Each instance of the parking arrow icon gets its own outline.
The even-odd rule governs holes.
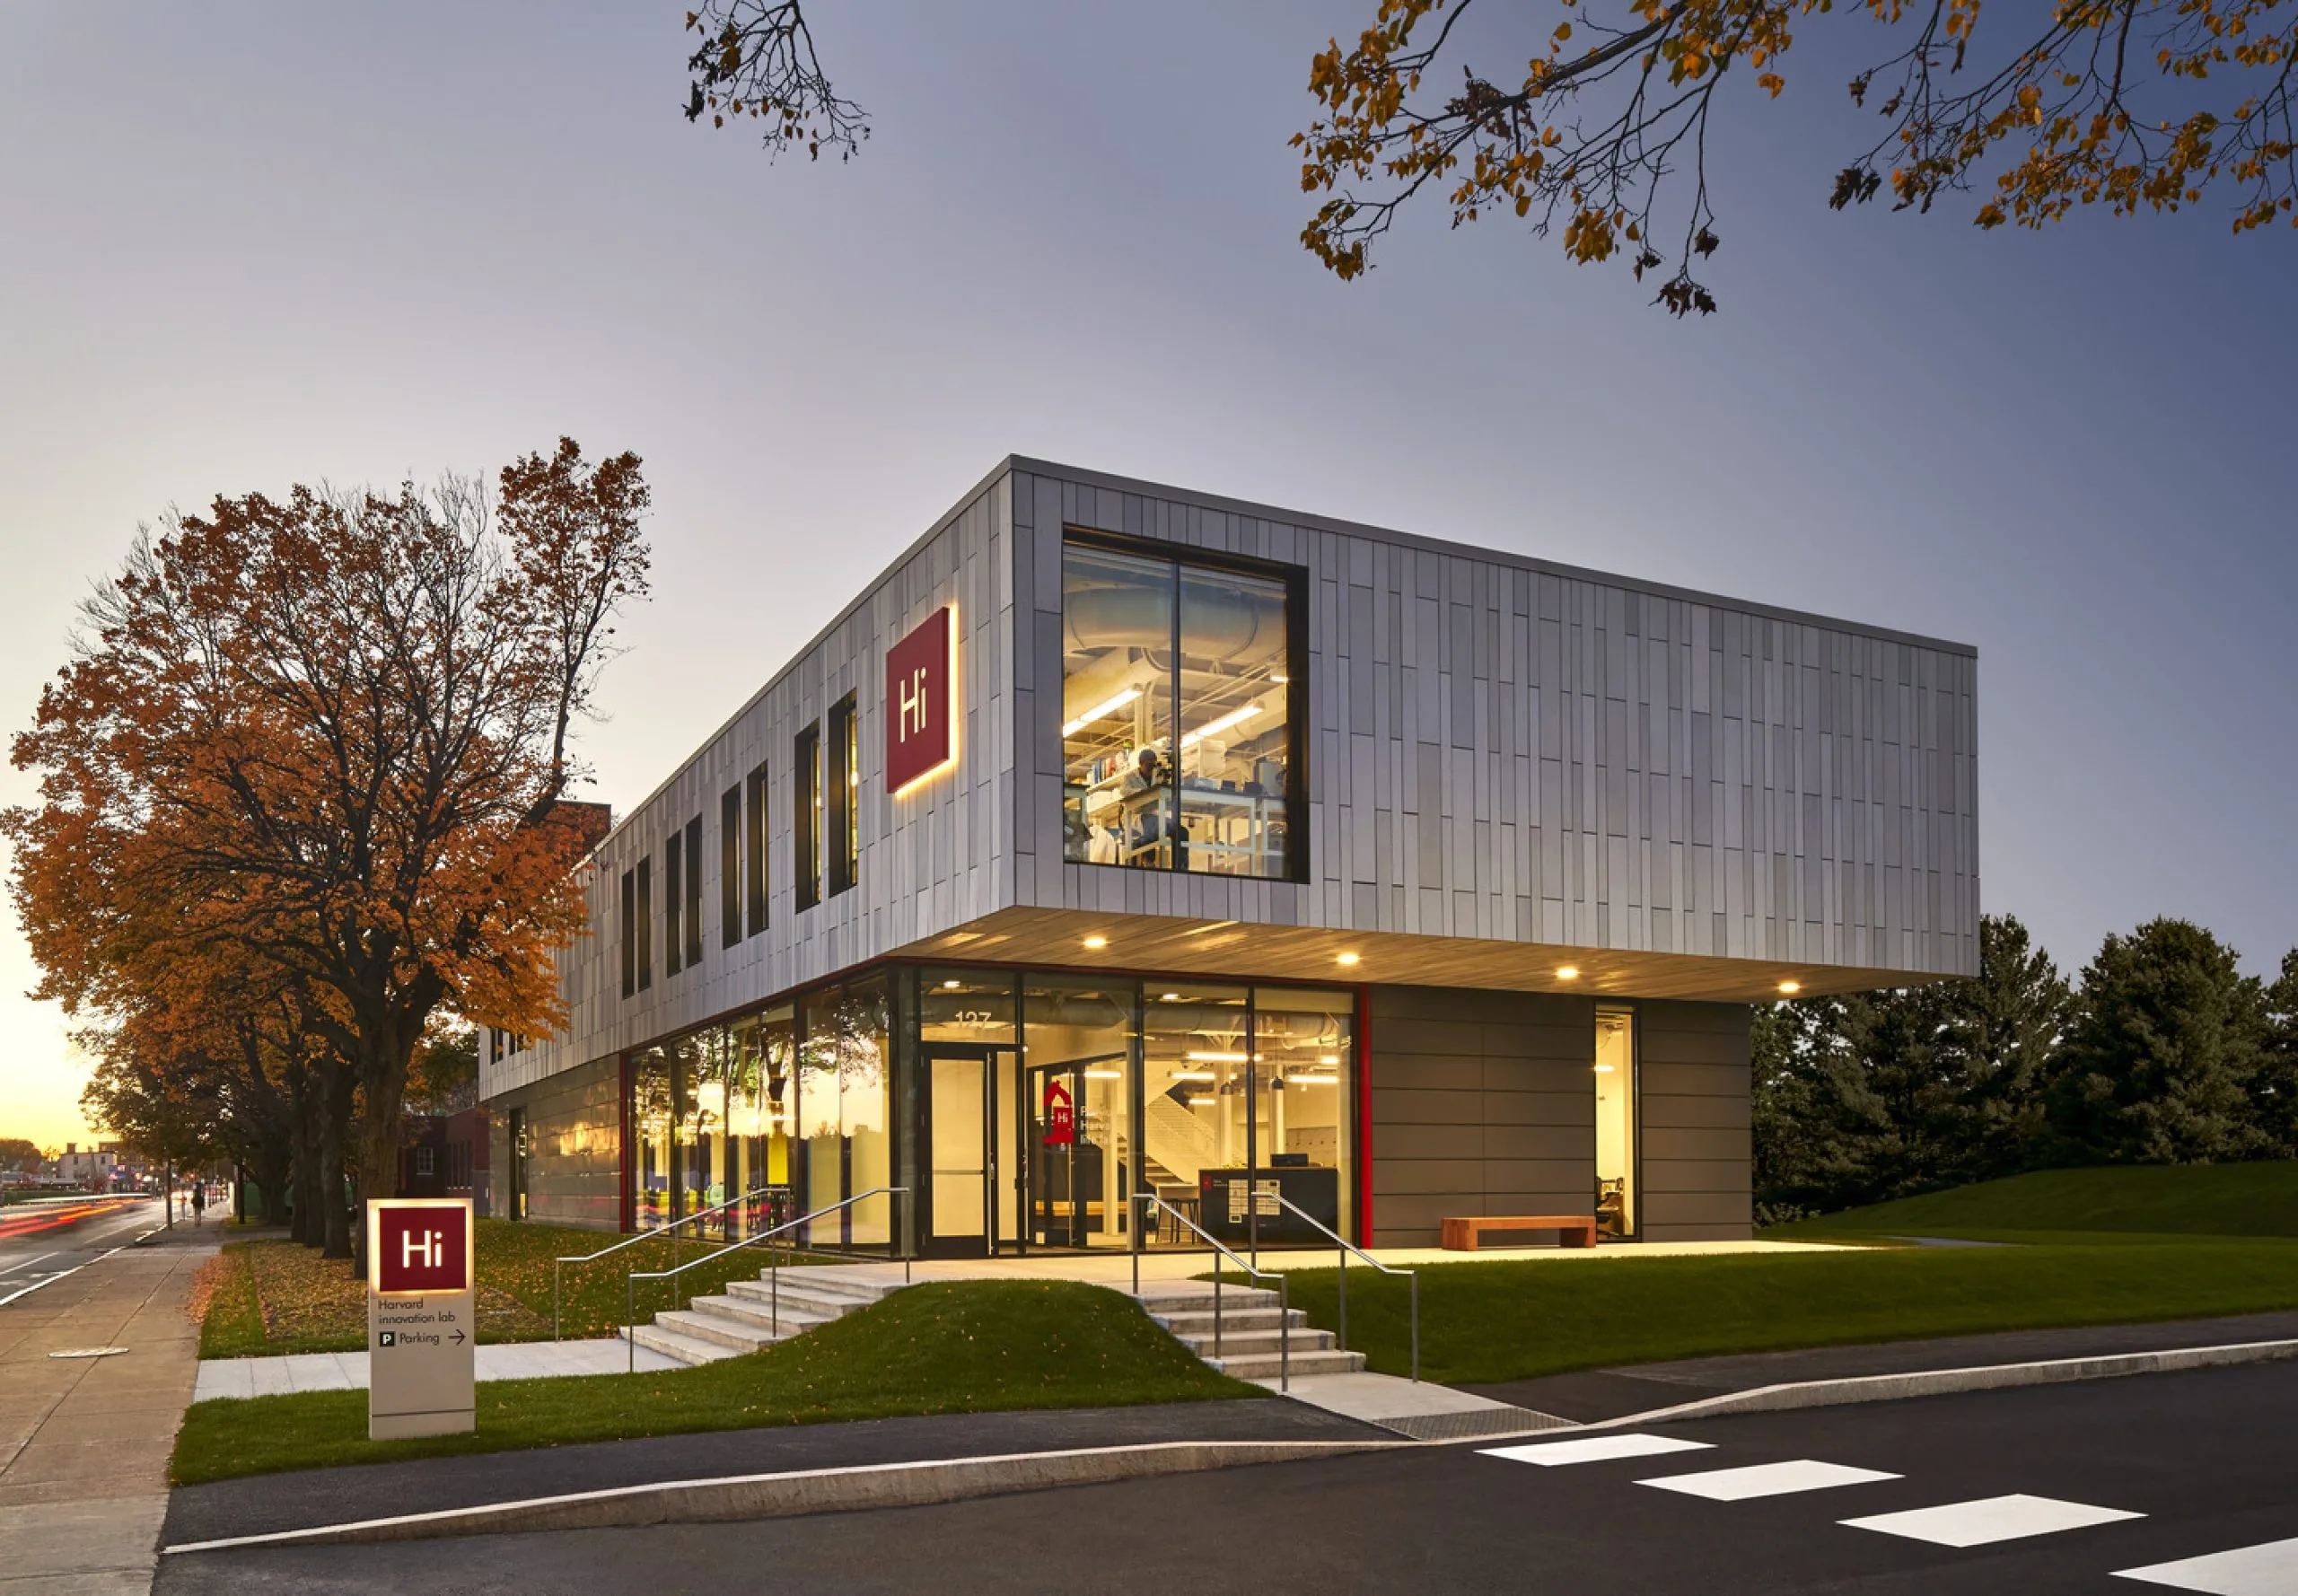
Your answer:
[[[467,1339],[465,1333],[459,1329],[452,1333],[452,1339],[453,1343],[459,1345]]]

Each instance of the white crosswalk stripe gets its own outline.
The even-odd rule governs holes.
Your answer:
[[[1483,1455],[1548,1467],[1658,1455],[1693,1450],[1713,1450],[1713,1443],[1640,1433],[1622,1433],[1480,1450]]]
[[[1731,1502],[1901,1478],[1894,1473],[1809,1460],[1794,1460],[1715,1469],[1638,1480],[1634,1483],[1717,1501]]]
[[[2022,1494],[2014,1494],[1838,1521],[1843,1525],[1952,1547],[1965,1548],[2145,1517],[2142,1513]]]
[[[2298,1591],[2298,1538],[2118,1572],[2113,1576],[2215,1596],[2290,1596]]]

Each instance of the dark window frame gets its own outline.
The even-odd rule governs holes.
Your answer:
[[[1306,567],[1065,523],[1061,541],[1136,557],[1159,561],[1181,568],[1227,572],[1284,583],[1287,675],[1285,699],[1287,748],[1285,868],[1279,876],[1231,878],[1241,880],[1276,880],[1305,885],[1310,880],[1308,808],[1311,787],[1311,743],[1308,723],[1311,653],[1308,645],[1309,571]],[[1058,691],[1039,696],[1048,702],[1048,724],[1057,747],[1060,746],[1061,697]],[[1182,622],[1177,586],[1173,624],[1177,634]],[[1161,867],[1169,874],[1197,874],[1176,864]],[[1107,864],[1096,868],[1138,868]]]
[[[702,911],[703,864],[703,825],[699,813],[689,819],[685,827],[686,876],[684,885],[685,963],[689,969],[698,968],[703,961],[705,943]]]
[[[732,949],[742,941],[742,920],[741,850],[742,811],[742,788],[739,785],[726,789],[721,799],[721,886],[720,903],[723,948]]]
[[[621,975],[622,995],[626,999],[636,995],[637,921],[636,905],[635,873],[627,869],[622,873],[620,882]]]
[[[794,738],[793,860],[794,864],[794,892],[797,909],[803,911],[817,906],[823,898],[821,786],[822,743],[820,722],[810,723]]]
[[[826,800],[822,809],[828,895],[833,896],[854,889],[858,880],[860,780],[858,695],[850,691],[832,706],[828,717],[829,733],[822,750]]]
[[[653,983],[653,931],[652,863],[651,856],[642,856],[636,864],[636,933],[634,941],[638,964],[636,987],[641,993],[649,990]]]
[[[745,785],[748,820],[746,825],[749,851],[746,877],[747,934],[754,937],[766,930],[769,922],[769,888],[768,765],[762,761],[749,773]]]
[[[683,967],[683,903],[682,881],[684,864],[683,837],[680,829],[672,828],[665,840],[663,923],[664,934],[664,969],[666,978],[679,974]]]

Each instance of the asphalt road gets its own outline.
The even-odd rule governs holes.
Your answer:
[[[189,1556],[163,1559],[156,1592],[1504,1592],[1626,1596],[1636,1592],[2127,1592],[2184,1587],[2240,1596],[2298,1591],[2298,1547],[2255,1556],[2264,1568],[2222,1565],[2180,1587],[2112,1577],[2121,1571],[2298,1539],[2298,1366],[2284,1364],[1665,1425],[1650,1434],[1701,1447],[1545,1467],[1460,1445],[1016,1495],[933,1507],[791,1520]],[[1815,1488],[1808,1465],[1772,1477],[1805,1488],[1729,1501],[1686,1492],[1687,1476],[1780,1463],[1820,1464],[1889,1476]],[[1989,1523],[2023,1532],[1987,1544],[1948,1545],[1842,1521],[1926,1509],[1950,1509],[1929,1527],[1952,1542]],[[2036,1527],[2055,1515],[2100,1520],[2109,1513],[2141,1515],[2048,1531]],[[1966,1505],[2004,1496],[2041,1499],[1988,1509]]]
[[[38,1290],[165,1222],[157,1199],[93,1197],[39,1201],[0,1207],[0,1307],[31,1298]]]

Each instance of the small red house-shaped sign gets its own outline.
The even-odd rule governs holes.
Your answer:
[[[931,775],[954,758],[952,612],[947,605],[938,609],[887,652],[884,716],[886,732],[885,767],[888,789],[896,794]]]
[[[1073,1144],[1074,1138],[1074,1103],[1070,1089],[1057,1079],[1049,1079],[1046,1088],[1043,1144],[1049,1146]]]

